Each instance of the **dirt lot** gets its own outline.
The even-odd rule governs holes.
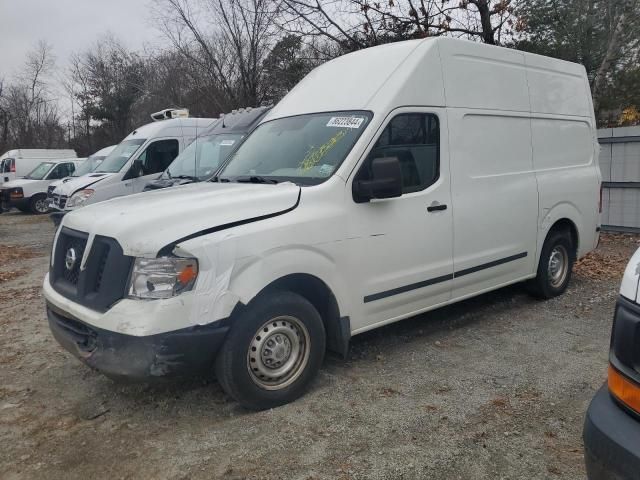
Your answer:
[[[605,377],[610,325],[622,268],[639,243],[633,236],[606,236],[594,258],[582,263],[566,295],[548,302],[535,301],[515,286],[354,338],[349,361],[329,358],[309,394],[291,405],[259,413],[247,412],[225,396],[215,382],[194,380],[166,385],[119,385],[82,365],[59,347],[48,332],[40,286],[45,273],[53,230],[48,218],[14,213],[0,215],[0,478],[71,478],[376,479],[413,479],[584,478],[581,434],[583,418],[588,402]]]

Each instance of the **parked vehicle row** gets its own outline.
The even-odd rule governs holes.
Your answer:
[[[0,156],[0,188],[6,183],[26,175],[43,162],[64,159],[77,158],[75,150],[55,149],[17,149],[6,152]]]
[[[221,164],[216,159],[198,163],[196,152],[224,148],[231,139],[220,136],[196,144],[152,186],[164,186],[195,158],[194,178],[214,173],[211,180],[112,199],[111,191],[139,192],[151,179],[148,171],[161,172],[162,160],[185,149],[185,135],[177,131],[158,133],[188,119],[169,119],[138,130],[120,144],[95,172],[111,175],[90,185],[70,187],[64,217],[54,241],[49,272],[43,283],[49,321],[55,339],[83,362],[114,378],[145,379],[213,371],[226,392],[248,408],[267,408],[287,403],[302,395],[316,375],[327,349],[346,354],[351,336],[519,281],[542,299],[562,294],[570,280],[573,263],[596,246],[600,229],[598,147],[588,79],[582,66],[513,50],[447,38],[432,38],[380,46],[345,55],[315,69],[267,113]],[[208,126],[212,132],[224,132],[220,119]]]
[[[202,118],[190,118],[186,116],[187,112],[178,110],[166,110],[152,115],[154,122],[143,126],[135,130],[124,139],[104,160],[93,172],[68,182],[57,188],[52,206],[55,211],[51,215],[56,222],[68,212],[84,206],[113,198],[142,192],[147,183],[154,179],[165,170],[178,155],[182,151],[194,140],[196,136],[219,120]]]

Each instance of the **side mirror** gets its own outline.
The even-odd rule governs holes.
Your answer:
[[[135,159],[137,160],[134,160],[129,170],[123,179],[126,180],[140,177],[144,174],[142,161],[139,159]]]
[[[374,158],[371,162],[371,168],[372,178],[369,180],[354,180],[353,185],[353,196],[356,203],[364,203],[374,199],[382,199],[398,197],[402,196],[402,173],[400,163],[397,157],[383,157],[379,158]]]

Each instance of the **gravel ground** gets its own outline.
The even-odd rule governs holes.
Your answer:
[[[562,297],[544,302],[531,299],[518,285],[355,337],[348,361],[329,357],[311,391],[293,404],[260,413],[245,411],[225,395],[214,381],[192,380],[163,385],[119,385],[84,366],[58,346],[49,333],[40,290],[54,230],[48,218],[15,213],[0,214],[0,479],[37,478],[299,479],[414,479],[584,478],[581,434],[583,418],[589,400],[605,379],[611,318],[624,262],[639,244],[633,236],[606,236],[595,255],[622,260],[591,275],[587,261]]]

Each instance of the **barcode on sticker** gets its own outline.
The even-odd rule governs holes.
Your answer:
[[[364,119],[363,117],[331,117],[326,126],[328,127],[349,128],[355,129],[360,128],[361,124],[363,123]]]

